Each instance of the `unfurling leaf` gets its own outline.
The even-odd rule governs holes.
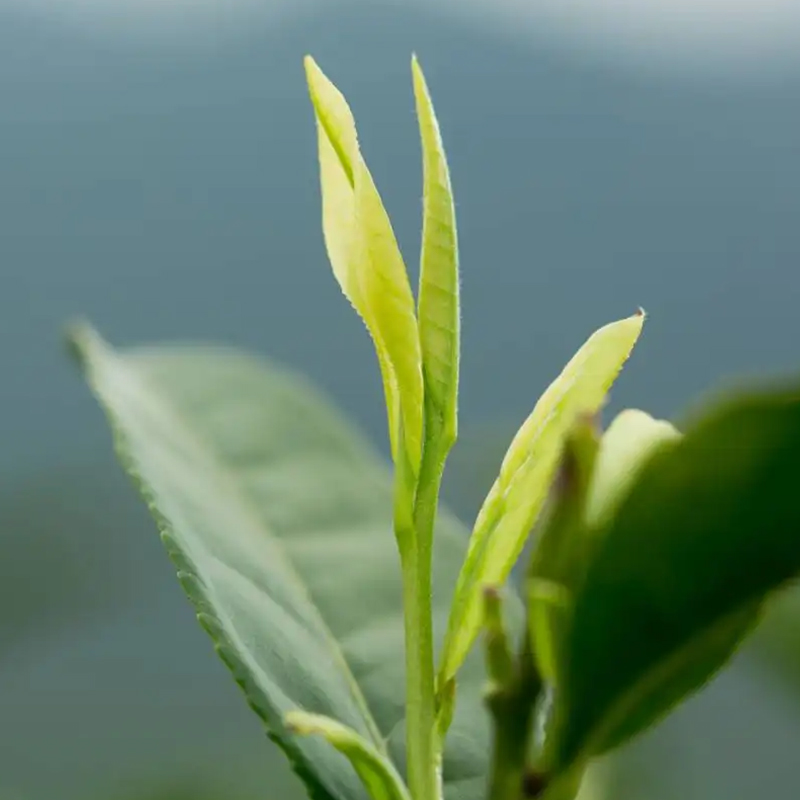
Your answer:
[[[641,313],[605,326],[593,334],[544,393],[514,439],[501,466],[500,473],[478,516],[456,589],[441,659],[438,678],[440,691],[455,675],[473,643],[481,622],[481,593],[483,585],[498,585],[505,581],[542,509],[567,433],[580,415],[600,410],[607,393],[640,336],[645,314]]]
[[[579,420],[566,439],[563,456],[553,484],[550,512],[538,536],[528,570],[529,627],[539,667],[546,679],[555,686],[561,684],[564,638],[570,626],[574,600],[597,543],[596,529],[599,520],[607,520],[624,496],[638,471],[658,447],[678,440],[680,433],[668,422],[654,419],[644,412],[631,409],[619,413],[600,439],[591,419]]]
[[[559,698],[558,768],[565,769],[616,746],[663,717],[673,705],[705,683],[722,666],[754,624],[766,596],[800,574],[800,505],[797,501],[797,466],[800,461],[800,389],[746,396],[724,403],[687,428],[684,436],[655,449],[637,473],[610,518],[604,518],[596,534],[597,544],[578,594],[565,647],[565,676]]]
[[[392,763],[368,741],[351,729],[332,719],[319,715],[298,711],[287,713],[285,720],[288,728],[295,733],[301,735],[321,735],[333,746],[348,758],[373,800],[410,800],[409,793],[396,769]]]
[[[438,123],[424,76],[415,57],[412,61],[413,82],[423,155],[423,222],[418,311],[426,397],[426,403],[436,417],[431,423],[436,425],[447,444],[452,444],[457,434],[457,399],[459,372],[459,333],[460,323],[457,231],[450,176]]]
[[[393,459],[398,468],[409,468],[413,479],[417,475],[421,458],[423,427],[423,390],[422,361],[414,301],[403,260],[386,210],[360,151],[354,119],[345,98],[322,72],[310,56],[305,61],[309,90],[317,121],[324,238],[334,273],[343,291],[363,320],[373,339],[380,366],[386,400]]]
[[[643,411],[628,408],[617,415],[602,437],[587,501],[586,522],[589,526],[595,526],[609,518],[619,503],[623,499],[638,471],[657,448],[676,442],[681,434],[667,421],[655,419]]]

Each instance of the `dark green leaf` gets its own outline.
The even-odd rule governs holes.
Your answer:
[[[770,671],[770,676],[778,679],[794,694],[796,701],[800,701],[800,587],[795,587],[792,591],[788,591],[776,598],[776,602],[768,604],[764,618],[754,638],[752,652],[762,665]]]
[[[800,503],[797,496],[800,459],[800,390],[743,397],[726,403],[687,429],[684,439],[659,449],[642,469],[613,519],[599,532],[600,542],[576,601],[574,619],[565,650],[567,657],[566,679],[559,705],[559,762],[562,767],[614,746],[663,716],[675,702],[704,683],[722,665],[754,621],[763,596],[787,583],[800,571]]]
[[[91,331],[82,329],[72,337],[87,378],[110,417],[120,458],[150,505],[182,583],[203,624],[255,710],[317,797],[340,800],[366,796],[349,762],[323,739],[292,736],[282,722],[284,713],[296,709],[327,715],[351,727],[404,768],[404,680],[400,570],[392,528],[391,479],[381,459],[307,384],[262,361],[222,348],[174,347],[115,352]],[[481,704],[482,670],[478,660],[463,674],[458,707],[443,768],[447,800],[471,800],[482,793],[489,746],[488,721]],[[466,532],[447,514],[442,514],[435,547],[434,617],[440,631],[446,622],[449,600],[467,544]]]

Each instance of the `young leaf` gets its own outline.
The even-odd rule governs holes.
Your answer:
[[[404,263],[388,216],[360,150],[353,116],[344,97],[322,72],[310,56],[305,63],[310,94],[317,121],[324,236],[333,271],[343,291],[365,323],[373,339],[381,370],[388,411],[390,437],[395,464],[402,465],[407,461],[413,477],[418,472],[421,457],[423,424],[423,392],[422,361],[414,301]]]
[[[595,526],[609,518],[628,490],[637,472],[657,448],[679,440],[680,434],[669,422],[654,419],[643,411],[628,409],[617,415],[602,437],[587,501],[586,522],[588,526]]]
[[[658,447],[677,441],[679,434],[670,423],[654,419],[642,411],[630,409],[619,413],[599,441],[591,420],[579,420],[568,436],[552,491],[550,513],[539,534],[528,571],[529,626],[540,669],[547,680],[560,686],[562,676],[563,640],[570,625],[573,601],[597,543],[595,533],[599,521],[608,519],[624,496],[637,472]]]
[[[431,406],[446,443],[453,443],[457,434],[457,397],[459,373],[459,333],[460,323],[457,233],[450,176],[438,123],[421,67],[415,56],[412,62],[413,84],[422,145],[424,174],[422,251],[421,256],[418,313],[425,383],[426,401]]]
[[[501,466],[500,473],[478,516],[456,589],[439,669],[439,685],[440,691],[455,675],[473,643],[481,622],[480,602],[482,586],[503,584],[524,545],[525,541],[543,506],[566,435],[579,415],[596,412],[601,406],[609,389],[637,341],[645,317],[641,312],[631,317],[605,326],[593,334],[544,393],[514,439]]]
[[[285,721],[290,730],[299,735],[320,735],[348,758],[373,800],[411,800],[408,791],[393,764],[371,744],[353,730],[327,717],[303,712],[295,711],[288,714]]]
[[[322,741],[289,736],[282,718],[295,709],[324,714],[348,726],[399,765],[405,764],[402,588],[392,527],[392,488],[388,469],[363,439],[304,382],[263,361],[223,348],[181,346],[114,351],[90,329],[76,329],[72,339],[86,377],[109,417],[120,458],[153,512],[164,542],[200,620],[252,706],[319,800],[353,800],[366,794],[348,762]],[[478,800],[488,760],[489,724],[482,706],[484,675],[478,658],[461,673],[460,698],[442,768],[446,800]],[[466,531],[449,515],[441,512],[434,547],[434,619],[442,625],[466,546]],[[519,601],[509,596],[508,620],[520,625]]]
[[[764,597],[800,573],[800,508],[796,496],[797,465],[800,458],[800,389],[729,400],[687,429],[684,438],[656,451],[641,469],[615,514],[597,533],[598,543],[577,601],[565,649],[567,669],[560,701],[559,765],[563,768],[617,745],[662,717],[675,703],[708,680],[726,661],[743,635],[753,626]]]

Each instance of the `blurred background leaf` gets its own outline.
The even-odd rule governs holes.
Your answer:
[[[791,584],[800,573],[800,506],[797,502],[795,466],[800,460],[800,394],[794,386],[780,390],[751,392],[709,404],[699,418],[687,423],[683,437],[661,447],[642,467],[614,513],[597,528],[597,544],[576,597],[569,634],[565,637],[564,722],[558,763],[566,766],[583,755],[610,751],[663,718],[665,713],[715,676],[759,620],[764,599]]]
[[[769,611],[756,634],[754,646],[754,653],[766,669],[772,671],[776,680],[781,681],[788,691],[794,693],[798,709],[800,712],[800,589],[794,588],[776,597],[770,606]]]

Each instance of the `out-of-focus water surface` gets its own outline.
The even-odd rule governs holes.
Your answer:
[[[115,344],[177,338],[222,341],[260,350],[311,375],[386,449],[380,387],[369,341],[329,275],[320,232],[315,137],[300,61],[310,51],[347,94],[358,117],[363,145],[411,265],[418,247],[420,171],[408,62],[416,50],[431,84],[453,171],[462,248],[463,304],[462,444],[456,455],[448,495],[465,518],[476,508],[502,445],[547,383],[591,330],[642,305],[651,314],[644,339],[614,394],[612,406],[635,405],[672,417],[697,393],[738,377],[798,371],[800,332],[800,12],[791,1],[670,3],[522,2],[352,3],[101,3],[91,0],[0,0],[0,605],[0,792],[22,800],[144,797],[152,786],[192,784],[224,797],[299,797],[299,790],[216,659],[183,598],[151,524],[114,464],[101,416],[59,348],[60,326],[74,315],[88,315]],[[795,757],[800,740],[800,703],[746,656],[651,738],[627,751],[619,791],[632,798],[787,799],[797,796]]]

